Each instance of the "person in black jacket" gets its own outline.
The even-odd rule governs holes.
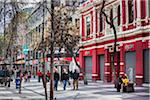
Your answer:
[[[78,90],[78,84],[79,74],[75,68],[75,70],[73,74],[73,88],[74,86],[73,90],[76,90],[74,89]]]
[[[119,76],[116,81],[115,84],[115,86],[117,90],[117,92],[120,92],[121,86],[123,82],[122,83],[122,78],[123,77]]]
[[[59,74],[57,70],[54,72],[54,88],[57,92],[58,83],[59,79]]]
[[[66,70],[65,68],[63,71],[62,77],[63,85],[64,85],[63,89],[66,90],[66,86],[69,79],[69,75]]]

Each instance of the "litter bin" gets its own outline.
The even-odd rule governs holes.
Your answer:
[[[20,79],[18,76],[16,79],[16,89],[19,89],[20,87],[20,82],[21,84]]]

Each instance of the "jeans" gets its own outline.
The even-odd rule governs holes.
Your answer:
[[[65,90],[66,90],[67,80],[63,80],[64,87],[62,88]]]
[[[57,92],[58,83],[58,80],[54,80],[54,88]]]
[[[38,76],[38,82],[40,82],[41,76]]]

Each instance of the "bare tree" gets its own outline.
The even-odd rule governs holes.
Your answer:
[[[19,50],[20,48],[21,50],[21,45],[23,45],[18,42],[19,36],[18,29],[21,23],[22,24],[23,24],[25,19],[26,19],[27,14],[23,12],[20,11],[19,4],[16,0],[11,0],[11,2],[9,2],[12,8],[12,13],[14,14],[12,20],[11,18],[11,23],[9,23],[7,28],[8,28],[6,31],[7,35],[6,33],[5,38],[6,38],[4,42],[8,43],[7,44],[6,48],[4,49],[6,49],[5,58],[6,59],[9,57],[11,59],[10,64],[11,62],[11,67],[13,62],[12,59],[15,57],[13,56],[16,56]],[[21,93],[21,85],[20,83],[19,93]],[[22,81],[22,77],[21,80],[19,81]],[[20,5],[22,5],[21,3]]]
[[[113,54],[113,60],[112,58],[113,62],[112,60],[113,66],[112,64],[113,76],[115,80],[116,78],[116,71],[114,63],[115,56],[117,56],[116,45],[117,47],[117,34],[115,26],[113,22],[114,19],[112,18],[111,20],[107,14],[106,15],[105,8],[106,0],[103,0],[100,14],[101,14],[100,18],[101,16],[102,18],[102,14],[104,16],[106,20],[106,23],[110,25],[112,27],[114,35],[114,47],[113,45],[114,49]]]

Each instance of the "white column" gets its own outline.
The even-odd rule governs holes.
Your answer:
[[[120,15],[121,13],[120,20],[120,32],[122,32],[122,26],[123,20],[122,7],[122,0],[120,0]]]
[[[93,28],[92,26],[93,30],[93,34],[92,32],[93,38],[93,39],[96,38],[96,7],[93,7]]]
[[[116,28],[117,33],[118,31],[118,24],[117,22],[118,20],[117,14],[118,10],[117,12],[118,5],[114,5],[113,8],[113,22]]]
[[[137,25],[140,26],[141,24],[140,20],[141,18],[141,2],[140,4],[141,0],[137,0],[137,11],[138,9],[137,14]]]
[[[149,3],[150,1],[148,0],[146,0],[146,22],[148,22],[149,15],[150,11],[149,12],[150,9],[148,7],[150,6]]]
[[[80,15],[80,31],[81,41],[82,39],[82,15]]]
[[[135,26],[136,20],[136,12],[135,5],[136,7],[135,2],[135,0],[133,0],[133,5],[134,13],[133,11],[134,15],[133,17],[134,17],[133,23]]]
[[[128,0],[125,1],[126,7],[126,27],[127,27],[129,23],[129,19],[128,6]]]

